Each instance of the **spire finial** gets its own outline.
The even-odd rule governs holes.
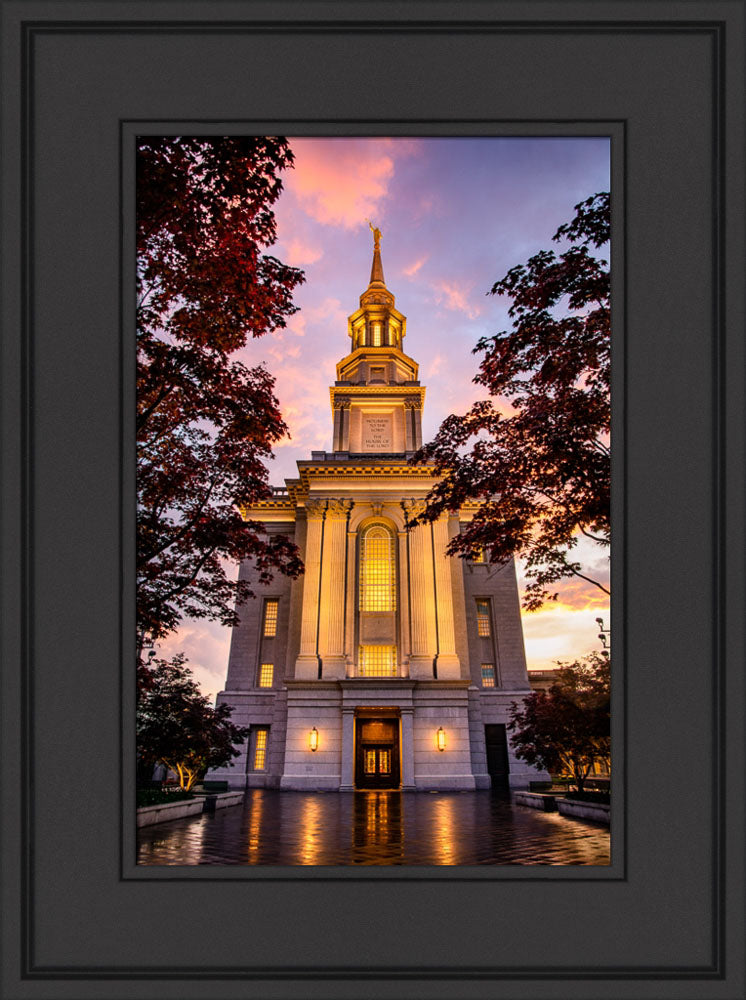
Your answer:
[[[366,219],[373,234],[374,238],[374,251],[380,251],[380,246],[381,230],[372,224],[371,220]]]
[[[373,234],[374,240],[374,249],[372,267],[371,271],[370,284],[385,285],[380,252],[380,246],[381,230],[377,227],[368,219],[366,219]]]

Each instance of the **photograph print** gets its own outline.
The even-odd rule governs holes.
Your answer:
[[[137,861],[139,865],[324,866],[608,866],[611,860],[610,377],[610,140],[605,137],[321,137],[140,135],[137,142],[137,789]]]

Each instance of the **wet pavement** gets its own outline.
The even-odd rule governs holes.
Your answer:
[[[145,865],[327,865],[361,866],[380,865],[609,865],[610,839],[608,827],[514,805],[488,791],[465,792],[411,793],[375,791],[347,793],[291,792],[248,790],[243,804],[138,830],[138,863]]]

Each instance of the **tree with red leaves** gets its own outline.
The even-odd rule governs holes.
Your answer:
[[[570,774],[579,792],[584,791],[584,784],[596,761],[610,765],[610,660],[603,653],[593,653],[579,661],[561,666],[549,691],[534,691],[519,704],[511,702],[511,720],[506,728],[512,733],[511,742],[516,756],[553,774]]]
[[[240,754],[237,748],[248,738],[249,728],[237,726],[229,720],[234,708],[226,704],[212,707],[195,682],[183,654],[179,653],[170,660],[154,659],[140,667],[141,681],[138,687],[137,714],[137,748],[139,768],[151,771],[158,763],[177,773],[181,789],[188,791],[211,768],[232,766],[232,759]]]
[[[480,340],[474,350],[485,353],[475,380],[512,407],[506,416],[492,400],[476,402],[464,416],[449,415],[434,438],[417,453],[413,461],[433,463],[442,478],[430,493],[422,520],[431,520],[472,500],[480,503],[472,521],[449,543],[448,554],[472,558],[483,549],[496,564],[522,555],[529,583],[524,593],[524,607],[533,611],[558,595],[548,588],[563,578],[578,577],[609,593],[603,582],[589,577],[571,553],[581,535],[606,548],[610,540],[610,289],[608,263],[588,251],[610,242],[610,209],[608,193],[599,193],[576,206],[573,221],[560,227],[553,240],[569,240],[573,244],[559,255],[545,249],[513,269],[492,287],[491,294],[508,295],[513,329]]]
[[[297,548],[286,536],[266,536],[257,522],[244,522],[239,509],[271,495],[264,460],[287,430],[273,392],[274,380],[264,366],[247,367],[235,356],[249,339],[284,326],[295,309],[291,293],[305,276],[265,252],[277,239],[273,206],[283,188],[278,173],[292,165],[293,156],[286,139],[269,137],[143,138],[137,148],[137,623],[139,648],[172,632],[184,616],[217,620],[227,626],[237,622],[235,606],[252,594],[248,582],[229,579],[224,564],[252,558],[264,582],[277,570],[295,576],[302,570]]]

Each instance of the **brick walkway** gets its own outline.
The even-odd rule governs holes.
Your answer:
[[[436,793],[369,792],[345,793],[310,793],[255,790],[248,792],[244,804],[197,817],[177,820],[142,829],[138,835],[138,863],[148,865],[467,865],[609,865],[610,844],[609,828],[511,804],[486,792]]]

